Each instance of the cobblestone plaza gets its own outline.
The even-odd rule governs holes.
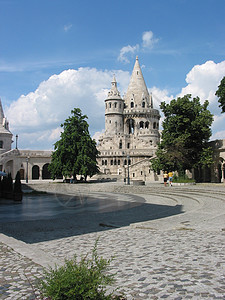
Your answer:
[[[165,187],[160,183],[149,184],[145,186],[126,186],[119,183],[80,184],[30,184],[31,188],[48,191],[52,193],[40,196],[25,196],[22,204],[0,203],[1,231],[0,237],[1,257],[0,265],[1,277],[0,299],[38,299],[38,292],[35,287],[35,281],[42,276],[43,267],[63,264],[64,258],[72,258],[75,253],[79,258],[82,254],[90,253],[98,237],[98,253],[105,258],[114,257],[111,266],[111,271],[116,273],[116,287],[123,291],[128,299],[225,299],[225,246],[225,184],[201,184],[193,186],[181,186]],[[34,212],[28,207],[33,202]]]

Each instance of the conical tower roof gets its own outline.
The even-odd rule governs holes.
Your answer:
[[[148,90],[146,85],[144,79],[139,62],[138,57],[139,56],[137,56],[131,77],[127,92],[124,98],[125,102],[125,103],[128,107],[130,106],[130,102],[134,102],[134,107],[139,108],[137,107],[142,107],[142,103],[145,102],[145,106],[146,108],[150,106],[150,98]]]
[[[0,134],[3,133],[12,135],[12,134],[9,130],[9,124],[7,120],[4,115],[2,104],[1,99],[0,100]]]
[[[108,98],[106,99],[121,99],[120,92],[118,91],[116,77],[115,79],[115,75],[114,74],[111,84],[111,89],[108,93]]]
[[[3,125],[4,115],[2,104],[1,99],[0,100],[0,125]]]

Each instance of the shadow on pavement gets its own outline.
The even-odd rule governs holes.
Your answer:
[[[0,203],[0,231],[5,234],[28,243],[33,243],[68,237],[82,234],[101,231],[119,227],[128,226],[133,223],[148,221],[175,215],[182,213],[182,205],[171,206],[145,203],[144,198],[133,195],[128,195],[96,193],[90,195],[75,196],[61,195],[52,195],[50,194],[38,196],[32,196],[26,195],[21,204],[15,204],[11,202],[6,203],[5,201]],[[123,197],[128,197],[128,201],[122,201]]]

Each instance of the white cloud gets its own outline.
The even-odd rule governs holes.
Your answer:
[[[31,149],[52,149],[52,145],[59,139],[62,128],[59,127],[70,114],[73,108],[78,107],[88,116],[89,129],[91,134],[96,140],[104,128],[104,101],[111,86],[111,82],[114,72],[118,83],[118,88],[122,96],[127,89],[130,78],[129,72],[110,70],[103,71],[92,68],[80,68],[77,70],[67,70],[57,75],[51,76],[48,80],[41,82],[37,89],[33,92],[22,96],[5,109],[5,113],[10,123],[10,128],[12,132],[19,135],[19,147]],[[225,73],[225,61],[217,64],[211,61],[204,64],[195,66],[192,69],[187,75],[187,86],[183,88],[180,95],[190,93],[194,96],[200,96],[202,102],[207,98],[210,102],[210,109],[214,115],[214,122],[212,127],[213,133],[213,138],[225,138],[225,114],[221,113],[215,93],[220,82]],[[175,97],[166,89],[161,89],[155,86],[149,89],[153,97],[153,105],[157,110],[162,101],[169,103]]]
[[[164,102],[168,103],[174,98],[173,95],[169,95],[169,91],[165,89],[162,90],[154,86],[155,87],[150,88],[149,91],[151,94],[152,92],[153,103],[153,107],[157,109],[159,109],[159,106],[161,102],[166,101]]]
[[[153,38],[153,32],[151,31],[144,31],[142,35],[142,45],[137,44],[134,46],[128,45],[121,48],[120,53],[118,57],[118,60],[124,63],[128,63],[130,62],[129,57],[131,56],[132,58],[134,54],[137,54],[138,50],[143,51],[147,49],[152,49],[154,45],[155,44],[159,41],[157,40],[159,39]]]
[[[214,121],[212,127],[213,134],[211,139],[220,138],[225,138],[225,132],[221,129],[225,128],[225,116],[223,113],[221,116],[221,109],[219,108],[218,99],[215,95],[216,90],[217,90],[221,80],[225,74],[225,61],[219,62],[221,63],[216,63],[212,61],[208,61],[201,65],[197,65],[193,67],[191,71],[187,74],[186,78],[187,86],[183,88],[181,92],[178,96],[182,96],[186,94],[192,94],[193,97],[199,96],[202,104],[205,100],[209,100],[209,109],[214,115]]]
[[[123,62],[128,63],[130,62],[128,58],[127,59],[127,55],[136,53],[139,49],[139,45],[138,44],[135,46],[131,46],[129,45],[124,47],[120,50],[120,54],[118,58],[119,61]]]
[[[215,95],[215,93],[221,80],[225,74],[225,61],[219,62],[221,63],[216,63],[212,61],[208,61],[201,65],[195,65],[192,69],[187,75],[186,78],[187,86],[183,88],[180,94],[181,96],[187,94],[192,94],[192,96],[199,96],[202,103],[206,100],[209,100],[210,104],[209,108],[212,112],[217,114],[221,111],[218,106],[218,99]]]
[[[84,68],[80,68],[77,70],[67,70],[57,75],[51,76],[48,80],[41,82],[37,89],[33,92],[22,96],[5,109],[5,114],[10,122],[10,127],[11,131],[19,134],[21,148],[52,149],[52,146],[60,135],[60,124],[70,115],[73,108],[78,107],[82,110],[82,113],[88,116],[89,129],[91,134],[97,131],[101,131],[104,126],[104,100],[107,93],[107,88],[110,89],[113,76],[115,72],[120,91],[125,90],[125,83],[127,86],[129,79],[129,73],[121,71],[101,71],[96,69]]]
[[[153,38],[153,32],[151,31],[145,31],[147,32],[143,32],[142,37],[142,41],[144,49],[145,48],[152,49],[155,43],[156,44],[158,41],[158,39]]]
[[[64,25],[64,31],[67,32],[72,28],[72,24],[66,24],[68,25]]]

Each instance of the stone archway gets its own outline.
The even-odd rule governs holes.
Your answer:
[[[51,179],[51,175],[48,169],[49,163],[45,163],[47,164],[43,165],[42,172],[42,179]]]
[[[32,180],[38,180],[40,175],[40,169],[38,165],[34,165],[32,168]]]

